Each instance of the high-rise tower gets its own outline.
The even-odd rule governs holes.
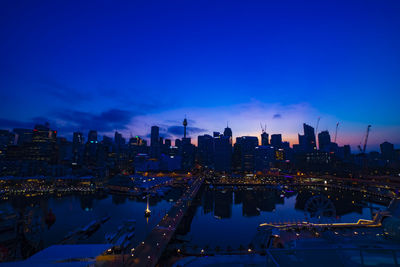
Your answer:
[[[187,124],[187,119],[185,118],[183,122],[184,130],[184,138],[186,138],[186,129],[188,122]]]

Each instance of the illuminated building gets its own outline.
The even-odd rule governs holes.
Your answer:
[[[241,170],[244,171],[254,171],[255,167],[255,149],[258,145],[258,139],[257,137],[249,136],[245,136],[241,137],[236,137],[236,143],[238,144],[237,149],[241,150],[240,151],[241,161]]]
[[[88,143],[96,143],[98,142],[97,135],[97,131],[93,130],[90,130],[88,136]]]

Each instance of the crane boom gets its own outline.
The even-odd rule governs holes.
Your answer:
[[[337,136],[337,135],[339,123],[338,121],[336,125],[335,138],[334,136],[334,141],[336,144]]]
[[[365,153],[367,145],[369,134],[371,126],[372,125],[368,125],[366,133],[366,135],[363,147],[363,153]]]
[[[320,117],[318,117],[315,131],[315,134],[317,137],[318,133],[318,128],[320,120]]]

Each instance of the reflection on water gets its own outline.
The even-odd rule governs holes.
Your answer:
[[[42,249],[51,245],[58,244],[70,233],[89,224],[94,220],[98,220],[110,215],[110,220],[106,221],[99,229],[85,239],[76,240],[76,243],[105,243],[105,234],[114,232],[127,220],[136,220],[136,228],[133,244],[139,243],[145,236],[158,222],[171,206],[170,202],[154,198],[150,200],[152,215],[147,222],[143,215],[146,205],[146,199],[138,198],[131,199],[125,196],[113,195],[101,193],[86,195],[72,195],[60,197],[48,196],[29,197],[19,196],[10,197],[7,201],[0,202],[1,217],[0,222],[0,243],[1,257],[8,260],[25,258]]]
[[[356,192],[346,191],[333,191],[326,188],[299,188],[290,190],[286,189],[276,189],[259,186],[249,187],[240,186],[236,187],[206,187],[194,203],[190,219],[186,219],[191,225],[180,225],[179,237],[193,245],[204,246],[210,245],[217,246],[238,246],[249,243],[256,234],[258,225],[265,222],[306,221],[334,221],[351,222],[356,221],[361,218],[371,219],[372,213],[378,209],[384,209],[389,203],[388,199],[373,198]]]
[[[265,222],[272,222],[325,220],[349,222],[356,221],[361,218],[370,219],[373,211],[384,208],[388,203],[387,199],[372,198],[361,193],[346,191],[332,191],[327,188],[305,188],[279,189],[260,186],[249,187],[245,186],[231,187],[209,187],[205,186],[193,201],[176,232],[177,237],[187,241],[192,245],[207,246],[236,247],[248,244],[256,234],[258,225]],[[42,249],[55,244],[59,244],[68,234],[88,225],[93,221],[110,216],[94,233],[75,241],[79,243],[105,243],[105,235],[115,232],[126,220],[136,220],[136,229],[132,244],[137,244],[142,241],[151,230],[167,212],[173,202],[168,202],[159,198],[150,198],[151,217],[146,219],[144,213],[146,206],[146,198],[129,198],[125,196],[99,193],[95,194],[59,196],[38,196],[34,197],[14,196],[0,203],[0,257],[5,257],[9,260],[25,258]],[[167,195],[165,199],[176,200],[180,195],[178,191],[173,191],[174,195]]]

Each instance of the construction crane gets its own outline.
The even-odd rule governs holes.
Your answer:
[[[360,145],[358,147],[361,153],[364,154],[366,150],[368,139],[371,126],[372,125],[368,125],[367,127],[364,143],[362,148],[361,146],[361,142]]]
[[[320,120],[320,117],[318,117],[315,131],[315,143],[316,141],[314,149],[315,148],[316,150],[317,145],[318,137],[317,139],[318,135],[318,128]]]
[[[262,124],[260,121],[260,124],[261,128],[263,134],[264,132],[265,134],[266,130],[267,125],[265,124],[264,128]]]
[[[320,119],[320,117],[318,117],[315,131],[315,134],[318,135],[318,130]]]
[[[337,122],[336,127],[334,141],[335,144],[337,139],[337,134],[338,130],[339,122]]]

